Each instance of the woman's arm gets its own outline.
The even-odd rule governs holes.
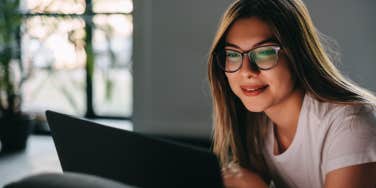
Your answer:
[[[224,182],[226,188],[248,188],[252,187],[253,188],[268,188],[268,185],[264,182],[262,178],[255,173],[252,172],[244,168],[237,166],[229,166],[231,167],[227,167],[222,170]]]
[[[346,167],[334,170],[330,172],[326,175],[325,186],[325,188],[376,188],[376,162],[371,162],[373,163],[368,163]]]

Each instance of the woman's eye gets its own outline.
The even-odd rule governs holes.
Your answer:
[[[274,50],[269,50],[271,49],[267,50],[264,50],[259,52],[259,55],[266,56],[270,55],[274,55],[275,54]]]
[[[241,56],[237,53],[228,52],[227,51],[226,56],[230,58],[235,58]]]
[[[263,59],[267,59],[272,58],[276,56],[276,54],[275,50],[271,49],[269,50],[264,50],[260,51],[255,54],[255,58],[258,59],[262,60]]]

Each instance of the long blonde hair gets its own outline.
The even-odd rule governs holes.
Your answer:
[[[213,150],[219,158],[222,164],[226,164],[230,161],[237,161],[242,166],[250,169],[256,172],[266,180],[270,178],[262,151],[266,132],[266,123],[268,119],[264,113],[259,113],[249,112],[243,105],[240,100],[231,90],[224,72],[218,67],[215,56],[216,51],[223,49],[227,32],[233,23],[238,19],[252,17],[256,17],[264,21],[269,25],[278,41],[286,53],[293,73],[296,77],[297,86],[315,98],[320,101],[342,104],[367,104],[374,107],[376,103],[375,96],[369,91],[358,86],[342,75],[332,62],[320,40],[320,37],[313,24],[307,9],[301,0],[238,0],[231,5],[225,13],[221,21],[212,45],[208,62],[208,75],[213,102],[213,120],[214,126],[213,143]]]

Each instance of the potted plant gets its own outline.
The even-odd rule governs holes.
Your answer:
[[[19,11],[19,0],[2,0],[0,3],[0,131],[1,153],[5,152],[21,150],[25,148],[27,139],[31,129],[28,116],[21,112],[21,86],[25,78],[22,73],[22,66],[20,56],[19,34],[22,16]]]

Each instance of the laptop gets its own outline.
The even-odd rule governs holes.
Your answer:
[[[209,188],[224,187],[219,164],[215,155],[207,150],[175,142],[121,129],[99,124],[94,122],[47,110],[46,114],[60,162],[62,168],[64,172],[74,172],[90,174],[99,176],[122,182],[127,185],[143,188],[150,188],[187,187],[191,188],[204,187]]]

